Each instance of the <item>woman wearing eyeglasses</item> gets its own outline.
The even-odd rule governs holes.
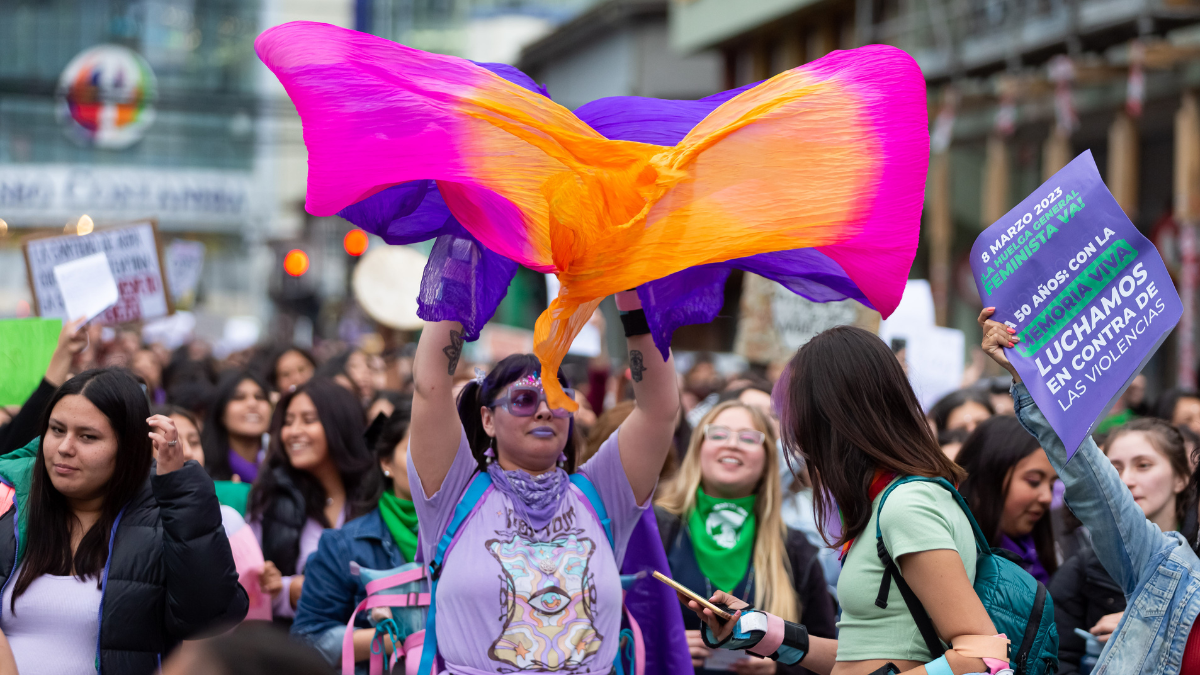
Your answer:
[[[630,534],[650,500],[673,435],[679,399],[673,366],[654,346],[634,293],[619,296],[617,305],[625,312],[631,372],[637,405],[625,422],[578,471],[590,479],[611,521],[612,545],[590,502],[569,480],[579,446],[571,412],[548,405],[539,362],[532,354],[506,357],[488,374],[466,383],[455,404],[451,390],[464,338],[458,322],[425,323],[414,361],[415,388],[408,460],[409,481],[417,516],[423,560],[430,561],[459,503],[478,472],[490,474],[492,487],[471,505],[473,513],[457,530],[457,538],[441,566],[434,607],[437,624],[437,649],[449,673],[456,675],[534,670],[585,675],[608,675],[620,643],[622,600],[619,566]]]
[[[722,403],[707,413],[693,434],[677,477],[663,486],[655,510],[673,578],[708,598],[718,590],[753,601],[754,606],[789,621],[805,624],[811,636],[834,638],[836,634],[834,611],[815,548],[802,533],[786,527],[781,514],[782,493],[773,427],[760,410],[735,400]],[[700,638],[701,620],[691,612],[683,613],[693,664],[698,674],[711,673],[704,662],[715,654]],[[731,669],[740,675],[804,672],[799,666],[786,666],[769,659],[748,656],[732,664]]]

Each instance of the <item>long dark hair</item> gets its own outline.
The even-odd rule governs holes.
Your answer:
[[[152,443],[149,437],[149,403],[139,384],[130,372],[122,368],[106,368],[87,371],[65,382],[50,400],[41,418],[39,447],[33,467],[30,492],[26,505],[28,512],[27,531],[30,535],[12,596],[13,604],[35,579],[45,574],[64,576],[72,573],[81,581],[94,576],[98,581],[107,559],[110,535],[119,513],[136,496],[146,483],[152,461]],[[73,556],[71,552],[71,527],[75,517],[65,497],[54,487],[46,468],[44,448],[51,417],[58,402],[69,395],[82,395],[104,414],[113,429],[117,447],[115,471],[108,484],[99,520],[85,533]]]
[[[926,416],[936,424],[938,433],[947,430],[949,418],[953,411],[967,403],[973,402],[982,406],[988,411],[989,415],[994,415],[995,411],[987,392],[979,389],[959,389],[948,394],[937,401],[930,409]]]
[[[474,380],[469,381],[460,392],[457,402],[457,407],[461,423],[480,471],[486,471],[485,452],[493,441],[484,430],[480,411],[481,407],[492,405],[497,397],[505,392],[509,385],[527,375],[541,375],[540,361],[533,354],[514,354],[502,359],[480,383]],[[570,423],[566,445],[563,451],[567,458],[564,468],[569,473],[573,473],[576,466],[577,449],[583,442],[577,437],[573,416]],[[557,377],[562,387],[570,387],[569,383],[560,368]]]
[[[993,546],[998,546],[1002,533],[1000,527],[1008,489],[1015,477],[1010,474],[1022,459],[1041,449],[1039,441],[1025,430],[1015,416],[996,416],[981,422],[964,442],[956,458],[958,463],[967,473],[967,478],[959,488],[982,530]],[[1050,513],[1046,512],[1035,524],[1031,533],[1039,560],[1047,573],[1053,575],[1057,569],[1054,535]]]
[[[877,469],[899,474],[944,478],[957,485],[965,473],[943,454],[896,356],[878,336],[857,327],[839,326],[818,334],[798,351],[775,386],[773,396],[791,468],[791,453],[801,453],[806,457],[813,486],[814,506],[819,530],[831,545],[840,545],[862,533],[871,516],[870,485]],[[828,517],[837,505],[842,514],[842,531],[837,541],[830,541]]]
[[[376,467],[380,466],[378,462],[385,459],[390,460],[394,457],[396,447],[403,439],[407,433],[410,426],[412,410],[412,396],[407,394],[398,394],[397,398],[393,401],[395,408],[384,424],[374,445],[376,460]],[[381,476],[384,489],[389,491],[393,490],[393,483],[391,477]],[[407,471],[405,466],[393,467],[397,471]]]
[[[249,496],[248,510],[250,519],[263,519],[264,543],[268,540],[266,531],[271,525],[271,504],[282,492],[281,480],[290,480],[303,500],[305,515],[327,528],[332,526],[325,514],[326,492],[316,477],[293,466],[282,443],[280,434],[289,404],[302,393],[311,399],[324,430],[328,454],[335,464],[345,490],[348,509],[347,520],[366,514],[375,507],[381,490],[380,473],[363,437],[365,428],[362,409],[355,396],[332,381],[322,378],[313,378],[293,391],[284,395],[276,406],[271,425],[271,438],[266,459]],[[267,551],[264,545],[264,556],[274,562],[286,574],[291,574],[285,568],[293,569],[300,551]]]
[[[279,362],[284,355],[293,352],[297,353],[309,362],[315,372],[317,368],[317,363],[312,353],[305,349],[294,345],[288,345],[276,349],[272,354],[266,374],[266,378],[275,389],[279,391],[278,378],[278,366]]]
[[[1170,389],[1162,393],[1156,402],[1155,409],[1155,417],[1162,419],[1169,423],[1174,424],[1174,414],[1179,400],[1186,398],[1193,398],[1200,399],[1200,393],[1191,389],[1177,389]]]
[[[265,380],[256,372],[249,370],[243,370],[224,377],[218,386],[217,391],[212,403],[208,408],[205,423],[202,431],[201,438],[205,459],[205,469],[214,480],[230,480],[233,474],[228,458],[229,444],[229,433],[224,421],[225,409],[233,398],[240,383],[249,380],[254,382],[266,396],[272,390]]]

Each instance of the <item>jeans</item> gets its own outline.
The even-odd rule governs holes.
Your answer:
[[[1090,529],[1097,557],[1128,598],[1127,608],[1117,629],[1101,653],[1092,675],[1164,674],[1173,675],[1179,673],[1186,644],[1200,607],[1200,560],[1180,533],[1164,533],[1147,519],[1109,461],[1089,436],[1067,462],[1067,449],[1046,420],[1022,382],[1011,389],[1017,416],[1024,428],[1037,438],[1066,487],[1065,499],[1074,514]]]

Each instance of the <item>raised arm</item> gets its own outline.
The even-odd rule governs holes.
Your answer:
[[[1067,449],[1038,407],[1018,374],[1002,351],[1019,340],[1009,335],[1007,326],[989,319],[995,308],[985,308],[978,318],[984,335],[982,345],[985,352],[1012,374],[1015,412],[1023,427],[1038,439],[1065,486],[1065,498],[1072,511],[1088,528],[1093,540],[1095,552],[1108,572],[1127,596],[1135,590],[1146,563],[1166,546],[1186,544],[1179,535],[1167,535],[1147,519],[1107,458],[1090,437],[1086,438],[1068,462]]]
[[[426,322],[420,337],[413,365],[414,393],[412,405],[410,456],[419,476],[424,494],[430,497],[438,492],[453,463],[463,433],[452,392],[453,380],[463,349],[462,324],[452,321]]]
[[[672,356],[664,361],[650,334],[628,336],[629,362],[635,397],[635,409],[617,431],[623,467],[638,504],[644,504],[654,491],[662,466],[669,451],[680,408],[678,381]],[[618,295],[618,306],[641,309],[633,291]]]

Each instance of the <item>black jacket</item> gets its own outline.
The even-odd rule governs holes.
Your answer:
[[[272,471],[275,484],[271,494],[266,495],[266,505],[262,513],[262,548],[264,559],[273,562],[284,576],[294,575],[296,572],[300,548],[300,537],[308,517],[304,496],[291,478],[282,467],[275,467]]]
[[[240,584],[211,479],[196,461],[188,461],[181,469],[158,477],[153,471],[139,493],[122,512],[110,539],[111,553],[103,574],[99,643],[99,672],[114,675],[150,675],[159,669],[161,660],[184,639],[194,639],[232,626],[246,617],[248,598]],[[23,505],[19,503],[0,518],[0,587],[9,582],[17,563],[17,544],[13,519]]]
[[[792,573],[792,586],[799,599],[802,614],[800,618],[811,636],[836,639],[836,618],[833,601],[829,594],[816,549],[800,531],[789,528],[785,545]],[[686,585],[689,577],[700,574],[694,555],[690,536],[680,517],[656,506],[655,513],[666,554],[672,566],[672,577]],[[753,582],[746,581],[753,576],[747,573],[747,578],[741,581],[732,594],[753,603]],[[692,611],[683,611],[685,630],[698,630],[701,622]],[[776,672],[782,675],[798,675],[810,672],[799,665],[791,666],[779,664]],[[703,595],[707,588],[697,587],[692,589]],[[696,674],[713,672],[698,667]]]
[[[1054,603],[1055,617],[1059,638],[1059,675],[1066,675],[1078,672],[1081,659],[1085,651],[1085,640],[1074,633],[1075,627],[1087,631],[1105,615],[1124,611],[1126,607],[1126,598],[1121,590],[1101,564],[1085,531],[1080,529],[1076,535],[1080,545],[1078,552],[1070,558],[1059,568],[1048,589]]]

